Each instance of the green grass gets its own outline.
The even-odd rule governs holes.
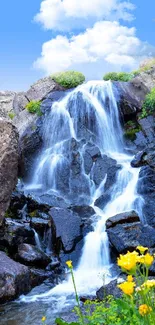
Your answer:
[[[81,84],[85,81],[85,77],[82,73],[75,71],[67,71],[65,72],[61,72],[54,74],[51,76],[52,80],[53,80],[61,86],[68,89],[76,87]]]
[[[26,108],[29,113],[34,114],[38,114],[36,115],[40,116],[42,115],[41,108],[41,102],[39,101],[32,101],[28,103],[25,108]]]

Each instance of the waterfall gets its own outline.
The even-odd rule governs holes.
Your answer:
[[[40,239],[38,234],[34,228],[33,230],[35,238],[35,243],[38,249],[41,250],[42,250]]]
[[[130,164],[133,157],[125,153],[124,149],[123,134],[120,122],[119,113],[113,89],[112,82],[96,81],[92,81],[78,87],[59,102],[56,102],[52,107],[50,115],[45,118],[44,125],[44,140],[45,146],[43,151],[36,164],[36,170],[31,185],[31,189],[39,188],[44,193],[52,190],[59,193],[63,193],[63,187],[60,186],[59,177],[63,172],[67,166],[70,170],[70,140],[75,139],[77,144],[81,141],[84,133],[86,141],[79,147],[81,163],[80,179],[86,182],[90,189],[87,193],[80,182],[79,197],[85,197],[85,201],[89,195],[89,204],[95,209],[94,230],[86,235],[82,255],[75,273],[76,284],[79,294],[95,294],[96,289],[103,285],[103,274],[105,279],[105,283],[108,283],[112,278],[108,239],[105,227],[106,220],[110,217],[122,212],[130,211],[134,209],[141,215],[143,201],[137,192],[137,186],[140,169],[132,168]],[[86,173],[83,164],[83,160],[86,143],[89,141],[98,147],[102,155],[106,155],[116,160],[121,167],[118,172],[116,181],[110,190],[111,198],[103,210],[95,206],[95,202],[98,197],[104,193],[107,175],[97,187],[92,177],[93,171],[93,166],[90,173]],[[31,296],[22,298],[23,301],[33,301],[41,299],[46,300],[58,299],[62,296],[67,297],[73,293],[73,287],[70,275],[68,279],[51,290],[40,295]],[[68,172],[68,193],[72,191],[71,184],[72,176],[72,172]],[[69,200],[72,197],[68,194]]]

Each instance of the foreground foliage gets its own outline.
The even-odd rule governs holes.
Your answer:
[[[52,80],[53,80],[61,86],[68,89],[71,88],[73,88],[81,84],[85,81],[85,77],[82,73],[74,71],[65,71],[67,72],[62,72],[54,74],[51,76]]]
[[[41,102],[39,101],[30,101],[26,106],[25,108],[27,109],[29,113],[34,114],[38,114],[36,115],[40,116],[42,115],[41,110]]]
[[[118,265],[127,275],[126,281],[118,284],[118,288],[122,291],[123,297],[118,299],[111,296],[106,298],[101,302],[95,301],[87,301],[84,306],[84,312],[82,312],[77,294],[73,271],[72,262],[68,260],[67,264],[70,270],[72,277],[76,295],[77,305],[74,310],[79,318],[77,322],[68,323],[60,319],[56,319],[56,325],[83,325],[85,324],[94,325],[155,325],[155,279],[148,279],[149,269],[154,260],[154,257],[148,253],[148,248],[146,247],[138,246],[136,251],[130,252],[124,255],[120,255],[118,259]]]

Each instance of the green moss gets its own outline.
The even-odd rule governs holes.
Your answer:
[[[136,133],[140,131],[140,128],[133,128],[135,129],[130,129],[126,130],[124,134],[126,138],[127,138],[133,141],[136,139]]]
[[[38,214],[38,210],[35,210],[30,213],[29,214],[30,218],[31,216],[32,218],[37,216]]]
[[[15,118],[15,113],[11,112],[9,112],[8,115],[11,120],[13,120],[14,116]]]
[[[124,135],[126,138],[132,140],[130,141],[134,141],[136,138],[136,133],[140,131],[141,129],[141,128],[136,121],[133,121],[132,120],[128,121],[125,125],[125,131]]]
[[[32,101],[28,103],[25,107],[28,111],[29,113],[34,114],[38,114],[36,115],[40,116],[42,115],[41,108],[41,102],[39,101]]]
[[[118,72],[112,72],[105,74],[103,78],[103,80],[108,81],[108,80],[119,81],[127,82],[131,80],[134,76],[132,73],[120,72],[116,73]]]
[[[53,80],[61,86],[68,89],[71,88],[73,88],[81,84],[85,81],[85,77],[82,73],[74,71],[65,71],[67,72],[62,72],[54,74],[51,76],[52,80]]]

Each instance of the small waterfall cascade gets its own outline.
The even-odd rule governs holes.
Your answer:
[[[38,234],[34,228],[33,229],[34,234],[35,238],[35,242],[36,246],[39,250],[42,250],[42,247],[40,239]]]
[[[136,210],[142,218],[142,209],[143,201],[137,192],[137,186],[140,169],[131,167],[131,161],[133,157],[125,153],[124,149],[123,134],[120,122],[119,113],[113,89],[112,82],[96,81],[92,81],[78,87],[59,102],[53,104],[50,115],[45,118],[44,125],[44,140],[45,146],[43,151],[36,163],[36,170],[31,183],[28,188],[39,190],[44,193],[52,190],[58,193],[63,193],[63,186],[60,185],[59,176],[66,170],[68,177],[68,193],[72,192],[72,180],[73,172],[71,169],[71,153],[70,149],[72,139],[76,140],[76,143],[80,143],[79,149],[81,162],[80,179],[80,188],[75,196],[84,197],[86,202],[94,208],[95,212],[94,225],[94,230],[86,235],[83,250],[79,264],[75,272],[75,276],[77,288],[79,294],[95,294],[96,290],[103,285],[103,274],[106,284],[112,279],[108,239],[105,227],[106,220],[116,214],[132,210]],[[95,202],[104,192],[105,186],[107,179],[106,174],[101,183],[97,186],[94,181],[93,176],[93,165],[90,172],[86,173],[85,167],[83,162],[85,149],[89,141],[98,147],[102,155],[106,155],[115,160],[120,167],[117,173],[115,184],[112,185],[110,189],[111,198],[103,210],[95,206]],[[56,299],[59,305],[59,299],[66,298],[73,294],[73,287],[70,275],[67,280],[45,293],[38,295],[22,297],[22,301],[26,302],[40,300],[50,301]],[[83,193],[83,186],[82,179],[86,182],[89,189],[86,196],[85,189]],[[67,195],[70,200],[72,196]]]

